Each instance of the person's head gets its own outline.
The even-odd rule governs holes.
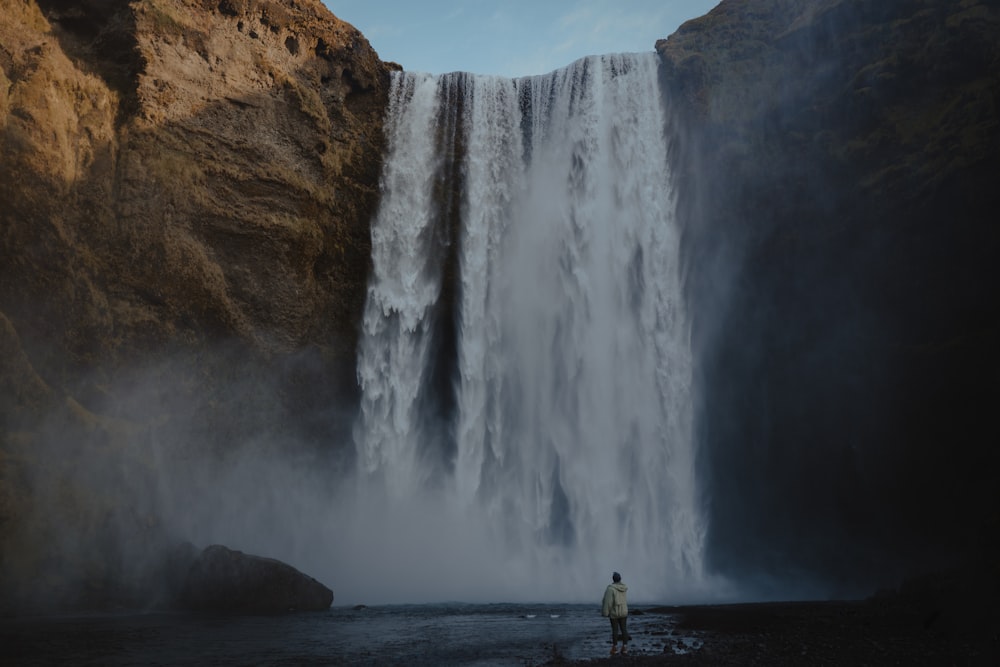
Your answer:
[[[617,583],[621,581],[621,576],[618,572],[614,572],[612,576],[612,578],[613,582]]]

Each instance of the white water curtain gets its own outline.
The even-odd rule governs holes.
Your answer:
[[[395,74],[387,128],[389,143],[380,210],[372,230],[374,271],[367,302],[359,361],[362,407],[355,434],[359,466],[341,522],[346,544],[336,560],[360,586],[385,587],[388,600],[587,600],[599,594],[612,570],[620,570],[642,599],[670,599],[701,586],[704,521],[695,474],[692,430],[690,333],[680,284],[679,243],[669,169],[665,111],[653,53],[591,57],[545,76],[516,79],[467,75]],[[455,327],[453,397],[444,423],[432,423],[421,402],[441,326]],[[459,160],[460,222],[455,236],[459,272],[450,279],[443,270],[435,184],[448,160]],[[448,318],[433,318],[447,279],[459,281]],[[455,139],[442,138],[443,118],[460,110]]]

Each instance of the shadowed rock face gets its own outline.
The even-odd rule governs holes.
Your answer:
[[[0,4],[0,349],[0,410],[0,565],[8,588],[82,557],[62,547],[68,515],[83,544],[118,544],[124,531],[142,551],[158,547],[156,509],[121,501],[156,475],[150,444],[171,442],[168,458],[231,448],[245,440],[280,433],[282,442],[308,442],[335,453],[348,426],[334,405],[349,413],[355,400],[354,353],[370,258],[368,223],[376,201],[383,146],[382,124],[389,70],[358,31],[332,16],[319,1],[90,0],[85,2],[3,0]],[[114,577],[115,561],[135,559],[94,548],[83,579],[101,582]],[[82,464],[117,477],[98,490],[79,473]]]
[[[996,409],[1000,368],[1000,233],[994,222],[1000,201],[994,181],[1000,170],[1000,8],[988,1],[728,0],[658,44],[676,121],[679,205],[686,224],[687,286],[692,306],[699,365],[701,468],[709,488],[711,564],[732,575],[834,581],[834,592],[849,594],[952,559],[986,555],[996,539],[1000,502],[993,479],[998,462]]]
[[[329,608],[334,598],[333,592],[325,586],[288,565],[275,560],[246,554],[217,544],[206,548],[193,562],[184,581],[180,596],[180,605],[187,610],[239,613],[278,613],[290,611],[321,611]]]

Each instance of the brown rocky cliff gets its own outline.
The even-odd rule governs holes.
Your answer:
[[[329,414],[329,402],[354,400],[354,349],[370,260],[368,223],[377,202],[389,70],[358,31],[333,16],[318,0],[91,0],[83,2],[1,0],[0,5],[0,341],[0,387],[4,388],[0,429],[0,540],[4,573],[15,578],[33,566],[32,549],[44,549],[48,533],[34,526],[28,538],[23,525],[40,516],[41,503],[26,491],[50,454],[70,462],[114,452],[140,462],[143,443],[134,434],[183,422],[192,433],[185,446],[228,446],[261,429],[298,428],[312,437],[336,440],[336,424],[311,422],[301,415]],[[72,464],[51,467],[50,486],[94,495],[72,478]],[[80,504],[110,510],[120,497]],[[132,517],[137,526],[156,519]],[[65,426],[54,438],[52,422]]]
[[[178,339],[194,342],[230,335],[266,352],[286,352],[312,342],[327,345],[338,339],[349,356],[366,278],[368,219],[377,196],[387,71],[360,33],[328,13],[319,2],[149,2],[58,3],[9,3],[4,24],[3,172],[4,262],[2,305],[22,338],[64,352],[81,366],[106,364]],[[70,323],[63,331],[48,331],[54,321]]]

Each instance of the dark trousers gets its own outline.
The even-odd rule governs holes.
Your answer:
[[[612,639],[613,644],[619,641],[626,643],[631,639],[627,631],[627,617],[620,618],[610,618],[611,625]]]

